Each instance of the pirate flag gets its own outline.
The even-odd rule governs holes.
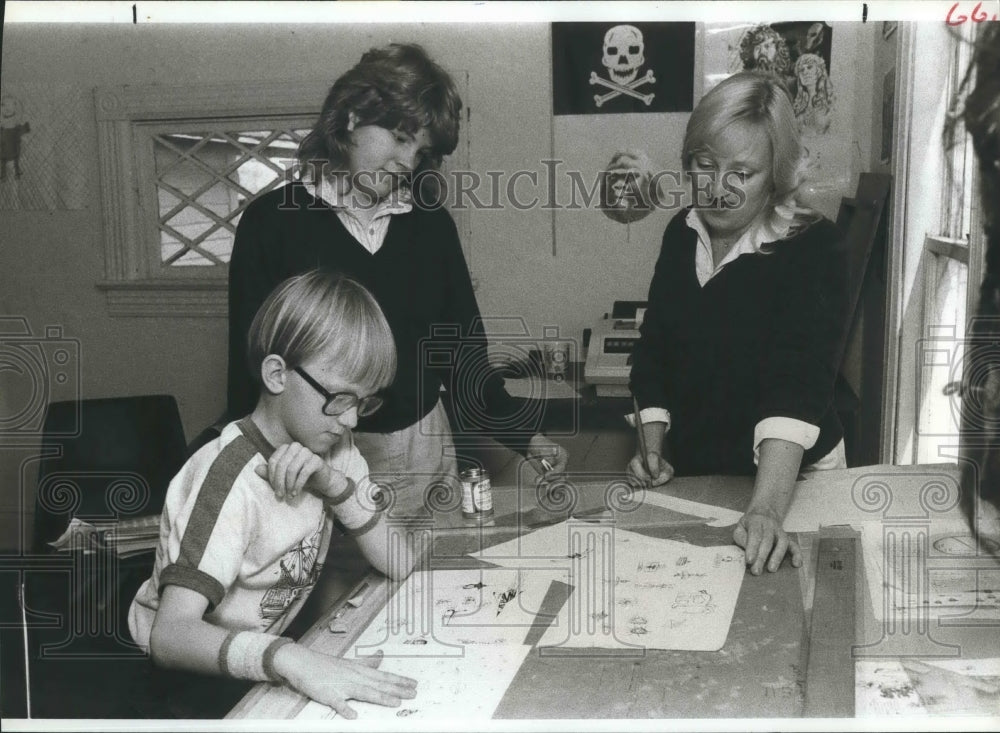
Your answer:
[[[552,24],[553,111],[555,115],[608,114],[647,112],[685,112],[693,109],[695,23],[642,23],[632,24],[587,22],[583,23],[558,22]]]

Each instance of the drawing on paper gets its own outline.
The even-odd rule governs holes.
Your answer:
[[[369,655],[381,648],[385,653],[462,655],[462,645],[490,645],[498,643],[520,643],[530,628],[537,623],[536,615],[552,581],[565,579],[565,573],[556,569],[524,570],[505,568],[487,568],[413,573],[397,590],[384,609],[362,634],[357,643]]]
[[[685,580],[691,578],[702,578],[706,577],[706,573],[696,573],[685,571],[681,571],[673,574],[673,577],[678,579]]]
[[[508,602],[516,597],[518,592],[517,588],[515,587],[510,589],[498,595],[496,607],[497,608],[495,616],[499,616]]]
[[[980,538],[979,543],[971,533],[950,533],[936,537],[932,542],[932,546],[937,552],[945,555],[964,556],[975,556],[980,553],[984,553],[996,555],[1000,553],[1000,544],[986,537]]]
[[[695,593],[683,594],[678,594],[670,608],[681,609],[684,613],[695,614],[705,614],[714,613],[716,606],[711,603],[712,597],[706,590],[701,590]]]
[[[963,521],[948,521],[932,527],[935,531],[929,534],[926,527],[887,527],[881,522],[874,521],[861,524],[861,532],[864,563],[875,618],[880,621],[888,617],[919,614],[931,618],[960,615],[964,618],[1000,620],[1000,561],[977,548],[974,541]],[[904,549],[910,547],[918,548],[915,553]]]
[[[582,599],[575,604],[571,601],[563,608],[558,622],[548,626],[539,646],[598,647],[634,646],[641,636],[641,646],[656,649],[718,649],[724,644],[744,573],[741,550],[736,546],[702,548],[675,541],[653,538],[623,530],[613,532],[608,561],[613,574],[600,575],[607,569],[599,565],[571,568],[569,583],[575,587],[574,595],[583,592]],[[573,539],[572,528],[557,525],[537,531],[547,537],[549,552],[554,556],[563,555],[562,548]],[[493,562],[519,564],[520,559],[499,557],[514,546],[484,550],[482,554]],[[681,621],[698,614],[699,634],[684,634]],[[542,550],[543,544],[539,536],[521,545],[531,547],[533,554]],[[599,618],[609,622],[597,630],[582,621]],[[581,603],[586,606],[583,617],[573,620],[570,615]],[[591,575],[578,579],[572,572]]]
[[[510,546],[489,548],[483,554],[508,560],[515,566],[415,573],[403,583],[386,606],[397,612],[375,617],[346,656],[365,657],[380,649],[386,654],[380,669],[414,678],[435,680],[435,685],[420,685],[416,698],[400,710],[356,702],[360,720],[460,718],[468,721],[489,720],[531,648],[525,643],[530,628],[538,625],[541,605],[554,581],[572,586],[576,595],[590,578],[596,578],[596,592],[570,598],[547,624],[538,646],[588,647],[608,643],[610,632],[634,648],[717,650],[724,645],[744,574],[742,549],[734,546],[699,547],[624,531],[616,531],[611,553],[594,552],[609,563],[592,568],[578,561],[568,562],[566,549],[582,539],[564,526],[542,528],[518,547],[527,548],[532,566],[523,563]],[[298,717],[302,719],[331,718],[330,708],[310,702]],[[448,644],[457,646],[457,654],[446,654]],[[573,567],[588,578],[574,578]],[[627,589],[627,594],[615,595],[615,589]],[[582,633],[568,634],[568,630],[582,628]],[[583,614],[574,620],[571,613]]]

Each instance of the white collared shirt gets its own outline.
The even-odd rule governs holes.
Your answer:
[[[795,208],[782,204],[775,206],[773,215],[750,228],[735,242],[722,260],[716,265],[713,257],[710,237],[696,209],[691,209],[685,220],[686,224],[698,234],[695,257],[695,274],[702,288],[726,266],[744,254],[769,254],[763,245],[787,237],[794,220]],[[769,417],[760,421],[755,427],[753,443],[755,465],[759,459],[759,448],[762,441],[769,438],[782,439],[802,446],[805,451],[815,445],[820,431],[818,426],[794,418],[782,417]],[[664,422],[668,431],[671,423],[669,411],[658,406],[641,409],[640,418],[643,423],[654,422]],[[626,415],[626,421],[635,428],[633,415]]]
[[[324,178],[317,182],[303,181],[308,191],[316,198],[325,202],[335,210],[338,217],[350,234],[371,253],[375,254],[384,243],[390,221],[390,215],[406,213],[412,210],[412,195],[408,188],[398,189],[391,195],[381,200],[376,204],[370,221],[366,224],[361,221],[346,203],[342,194]]]
[[[772,216],[757,223],[749,228],[731,247],[722,260],[716,266],[713,255],[710,236],[696,209],[692,208],[685,220],[686,224],[698,234],[695,257],[696,275],[700,285],[704,287],[706,283],[726,266],[744,254],[767,254],[766,250],[762,249],[765,244],[786,238],[793,222],[793,210],[786,206],[775,206]]]

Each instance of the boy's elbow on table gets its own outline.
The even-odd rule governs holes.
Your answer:
[[[373,568],[390,579],[396,581],[405,579],[410,575],[416,564],[416,558],[411,543],[404,539],[400,542],[393,542],[390,534],[386,533],[379,539],[374,539],[368,542],[360,541],[362,551],[366,558]]]

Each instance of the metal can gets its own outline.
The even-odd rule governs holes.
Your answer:
[[[488,473],[485,469],[475,468],[465,469],[459,474],[462,485],[462,513],[465,518],[483,522],[491,518],[494,514],[491,481]]]

